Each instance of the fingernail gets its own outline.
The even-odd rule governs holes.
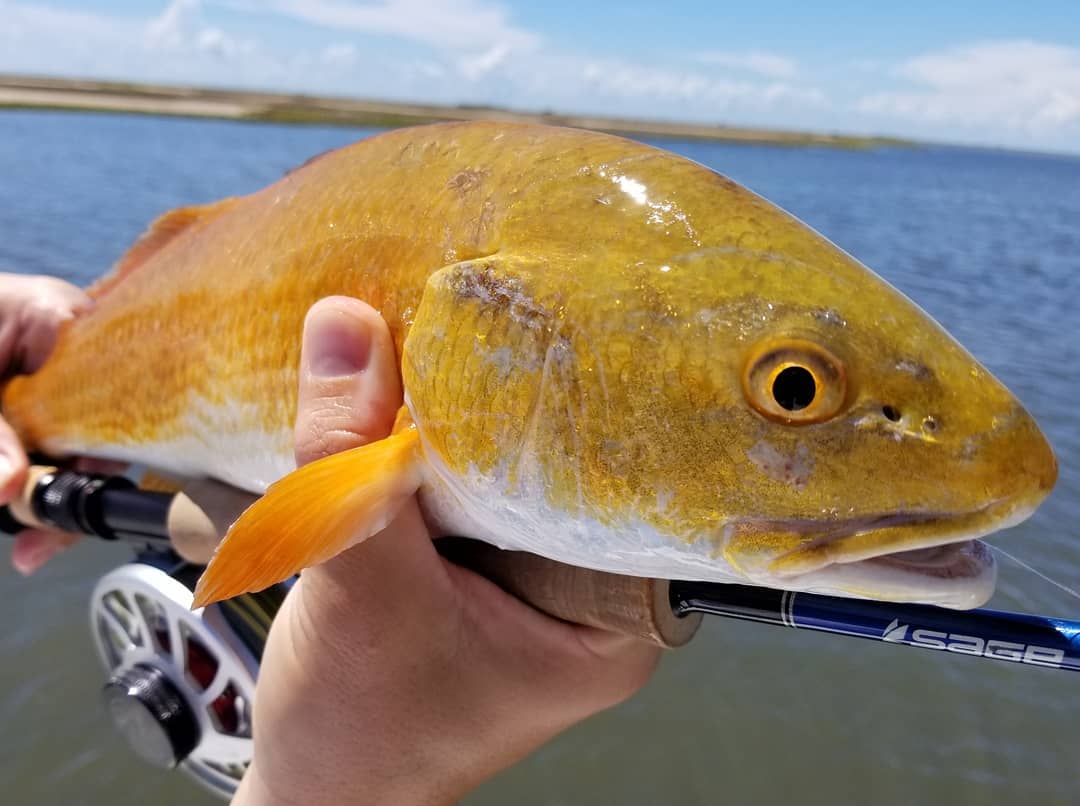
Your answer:
[[[318,377],[338,377],[354,374],[366,368],[371,354],[371,338],[369,328],[363,320],[339,310],[326,310],[310,318],[305,336],[305,348],[309,373]]]
[[[0,488],[3,488],[10,480],[14,472],[14,465],[8,457],[2,453],[0,453]]]
[[[56,542],[43,542],[28,550],[14,552],[12,558],[12,564],[17,571],[24,576],[29,576],[39,569],[64,548],[63,544]]]

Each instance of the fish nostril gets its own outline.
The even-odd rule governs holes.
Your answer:
[[[939,420],[933,416],[927,415],[922,422],[922,428],[925,433],[929,434],[933,434],[937,432],[940,426]]]
[[[885,418],[892,422],[899,422],[901,419],[901,412],[895,407],[891,405],[884,405],[882,408],[882,413]]]

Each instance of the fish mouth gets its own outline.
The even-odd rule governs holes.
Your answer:
[[[1033,512],[1038,503],[1001,499],[966,513],[903,512],[859,517],[833,523],[826,529],[787,521],[783,531],[801,533],[804,538],[798,547],[774,557],[760,574],[754,574],[754,582],[779,588],[886,601],[932,604],[959,610],[981,606],[992,596],[996,581],[996,564],[990,547],[978,538],[1021,522]]]

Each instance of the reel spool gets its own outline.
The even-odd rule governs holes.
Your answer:
[[[288,585],[192,611],[194,581],[201,569],[183,562],[176,555],[153,552],[109,572],[95,585],[90,604],[90,627],[99,656],[110,677],[103,690],[105,705],[115,725],[141,759],[162,768],[182,768],[200,784],[226,800],[233,795],[252,757],[251,716],[259,661],[269,625],[287,591]]]

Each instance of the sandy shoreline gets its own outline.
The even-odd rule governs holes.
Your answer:
[[[107,111],[134,112],[149,114],[168,114],[186,116],[231,118],[243,117],[247,108],[241,104],[208,100],[186,99],[171,99],[167,100],[110,94],[94,95],[76,92],[0,87],[0,107],[81,109]]]
[[[781,131],[672,122],[547,113],[534,113],[488,107],[427,105],[343,98],[68,79],[0,75],[0,108],[84,110],[293,123],[393,127],[451,120],[496,119],[512,121],[536,121],[634,135],[796,146],[827,146],[845,148],[866,148],[912,144],[898,139],[821,133]]]

